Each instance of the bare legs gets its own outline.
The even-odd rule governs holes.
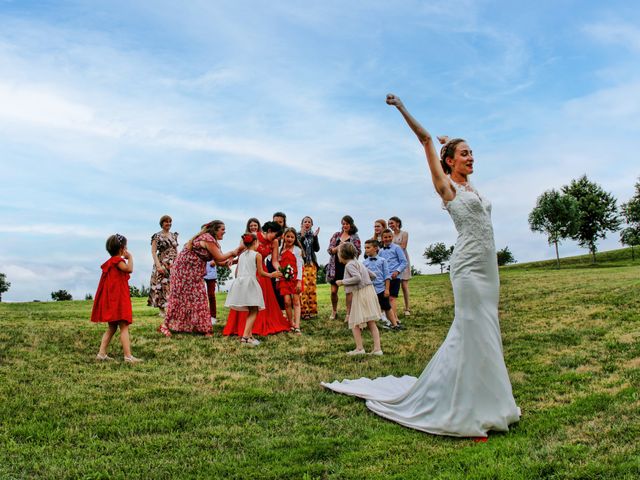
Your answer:
[[[129,331],[129,324],[125,321],[116,321],[107,323],[107,330],[103,334],[97,359],[108,359],[107,352],[108,347],[119,326],[120,328],[120,338],[125,359],[132,358]]]
[[[404,304],[405,309],[404,307],[405,312],[409,312],[410,311],[409,302],[409,281],[407,280],[402,280],[401,285],[403,294]]]
[[[285,311],[291,327],[296,333],[300,333],[301,304],[299,294],[295,294],[291,295],[287,295],[284,297],[285,303]]]
[[[331,319],[335,319],[336,315],[337,315],[338,297],[338,292],[339,286],[335,284],[331,284],[331,294],[332,312]]]
[[[249,312],[245,325],[245,328],[243,334],[243,338],[252,338],[252,329],[257,316],[258,311],[258,307],[251,306],[247,308]]]
[[[379,330],[378,329],[375,321],[368,321],[367,325],[371,333],[373,341],[373,352],[382,352],[381,347]],[[356,351],[364,351],[361,330],[359,326],[352,327],[353,336],[356,344]]]

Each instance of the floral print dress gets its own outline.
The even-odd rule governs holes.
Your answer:
[[[203,277],[206,271],[206,262],[212,260],[212,256],[206,248],[200,246],[199,242],[216,242],[211,234],[205,233],[194,238],[192,249],[184,247],[173,264],[170,280],[171,293],[168,304],[165,319],[161,331],[186,332],[193,332],[207,334],[212,334],[212,327],[205,283]]]
[[[178,233],[172,232],[165,236],[162,232],[157,232],[151,238],[151,242],[156,241],[156,254],[160,262],[167,270],[165,273],[159,272],[154,263],[150,281],[150,290],[148,300],[148,306],[159,308],[166,308],[168,303],[170,288],[170,269],[178,254]]]

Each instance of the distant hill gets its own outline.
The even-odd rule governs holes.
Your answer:
[[[589,254],[562,258],[560,260],[560,268],[567,267],[578,268],[582,267],[593,268],[601,268],[625,266],[640,264],[640,248],[635,247],[635,260],[633,260],[631,247],[607,251],[598,252],[596,256],[596,264],[592,264],[591,257]],[[500,269],[552,269],[556,268],[556,259],[515,264],[502,267]]]

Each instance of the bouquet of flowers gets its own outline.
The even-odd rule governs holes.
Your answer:
[[[290,280],[294,275],[294,270],[292,266],[291,265],[287,265],[283,267],[279,267],[279,270],[282,274],[282,278],[285,280]]]

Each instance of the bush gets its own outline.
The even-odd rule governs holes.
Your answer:
[[[55,292],[51,292],[51,298],[55,301],[68,301],[73,300],[72,295],[68,292],[65,290],[59,290]]]

